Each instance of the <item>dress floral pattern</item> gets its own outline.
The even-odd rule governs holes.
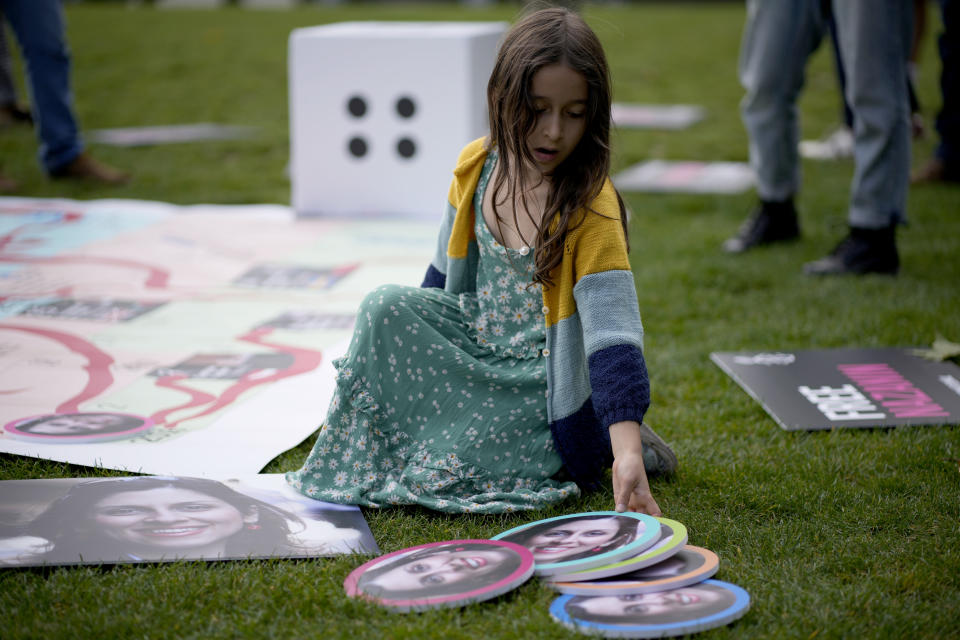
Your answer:
[[[375,507],[413,503],[448,513],[499,513],[540,508],[579,494],[576,484],[553,479],[562,464],[554,447],[546,416],[545,328],[540,287],[530,284],[534,266],[532,251],[511,250],[497,243],[478,212],[476,227],[480,256],[477,293],[454,294],[438,289],[388,285],[371,292],[361,306],[348,354],[336,362],[338,386],[312,452],[300,470],[286,474],[289,483],[307,496],[327,501]],[[482,199],[497,157],[489,154],[475,194],[475,211],[480,212]]]

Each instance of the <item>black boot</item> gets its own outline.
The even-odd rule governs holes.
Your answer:
[[[878,229],[851,227],[849,233],[834,249],[828,256],[804,265],[804,272],[809,275],[831,275],[876,273],[891,275],[896,275],[899,269],[899,259],[895,241],[896,224]]]
[[[723,249],[729,253],[741,253],[757,246],[797,239],[800,234],[796,211],[792,199],[783,201],[762,201],[738,231],[737,235],[726,240],[723,245]]]

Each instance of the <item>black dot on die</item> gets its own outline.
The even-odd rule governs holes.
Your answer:
[[[352,96],[348,101],[347,106],[349,113],[353,116],[359,118],[365,115],[368,107],[366,102],[361,96]]]
[[[404,118],[410,118],[416,113],[416,104],[410,97],[402,97],[397,100],[396,107],[397,113]]]
[[[397,151],[400,156],[407,159],[412,158],[416,153],[416,144],[410,138],[401,138],[397,144]]]
[[[368,146],[365,140],[361,137],[352,137],[348,143],[348,147],[350,154],[357,158],[361,158],[367,154]]]

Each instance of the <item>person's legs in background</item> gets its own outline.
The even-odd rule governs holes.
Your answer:
[[[750,164],[755,173],[760,204],[736,234],[723,244],[724,251],[740,253],[756,246],[794,239],[800,236],[794,199],[800,185],[800,166],[798,154],[799,118],[797,101],[803,86],[806,61],[821,41],[824,25],[819,0],[750,0],[747,4],[747,19],[740,52],[739,78],[747,93],[741,104],[741,114],[749,139]]]
[[[911,180],[914,184],[941,181],[960,182],[960,110],[960,74],[958,56],[958,34],[960,14],[960,5],[957,0],[939,0],[944,31],[938,36],[938,47],[941,63],[940,85],[942,102],[934,125],[940,140],[932,157],[911,176]]]
[[[12,62],[6,38],[6,29],[1,13],[0,15],[0,129],[19,124],[32,124],[32,119],[28,111],[20,105],[13,76]],[[0,193],[13,193],[20,187],[18,182],[4,175],[0,165]]]
[[[853,156],[853,113],[843,96],[846,79],[843,62],[839,48],[836,31],[836,25],[829,7],[829,2],[822,4],[824,8],[824,22],[833,55],[834,65],[841,94],[840,107],[841,124],[830,133],[822,138],[813,140],[802,140],[799,144],[800,155],[805,158],[817,160],[833,160],[849,158]]]
[[[40,144],[39,155],[41,165],[51,177],[69,177],[93,180],[112,184],[125,182],[128,178],[127,174],[97,162],[85,152],[74,111],[70,77],[71,69],[70,55],[65,36],[65,26],[60,0],[0,0],[0,8],[16,35],[24,59],[28,83],[30,88],[34,122]]]
[[[800,154],[805,158],[817,160],[835,160],[853,157],[853,113],[845,97],[846,83],[844,65],[838,42],[836,23],[833,19],[830,0],[822,0],[826,26],[830,41],[841,95],[841,114],[842,124],[825,137],[817,140],[804,140],[800,142]],[[925,131],[922,109],[915,87],[915,81],[918,67],[919,53],[925,33],[926,17],[926,0],[913,0],[914,16],[914,26],[910,56],[905,75],[910,104],[911,118],[911,132],[914,139],[922,137]]]
[[[846,98],[854,113],[854,168],[848,217],[850,233],[826,258],[804,265],[807,274],[822,275],[849,273],[896,273],[900,267],[895,241],[896,226],[906,222],[906,199],[909,176],[911,135],[908,91],[902,74],[890,71],[906,68],[911,48],[913,9],[911,0],[843,0],[834,2],[833,7],[846,74]]]
[[[20,103],[13,75],[13,66],[8,44],[5,23],[0,12],[0,127],[18,124],[32,124],[32,117],[28,109]]]

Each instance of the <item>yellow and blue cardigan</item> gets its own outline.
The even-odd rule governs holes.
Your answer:
[[[596,488],[613,459],[608,428],[614,422],[629,420],[642,421],[650,402],[649,380],[642,351],[643,331],[616,195],[609,178],[580,225],[566,234],[563,258],[552,274],[553,286],[542,288],[546,331],[547,413],[555,446],[570,477],[584,488]],[[483,137],[463,148],[456,166],[436,252],[422,286],[442,288],[451,293],[475,292],[479,250],[475,234],[474,194],[488,151]]]

